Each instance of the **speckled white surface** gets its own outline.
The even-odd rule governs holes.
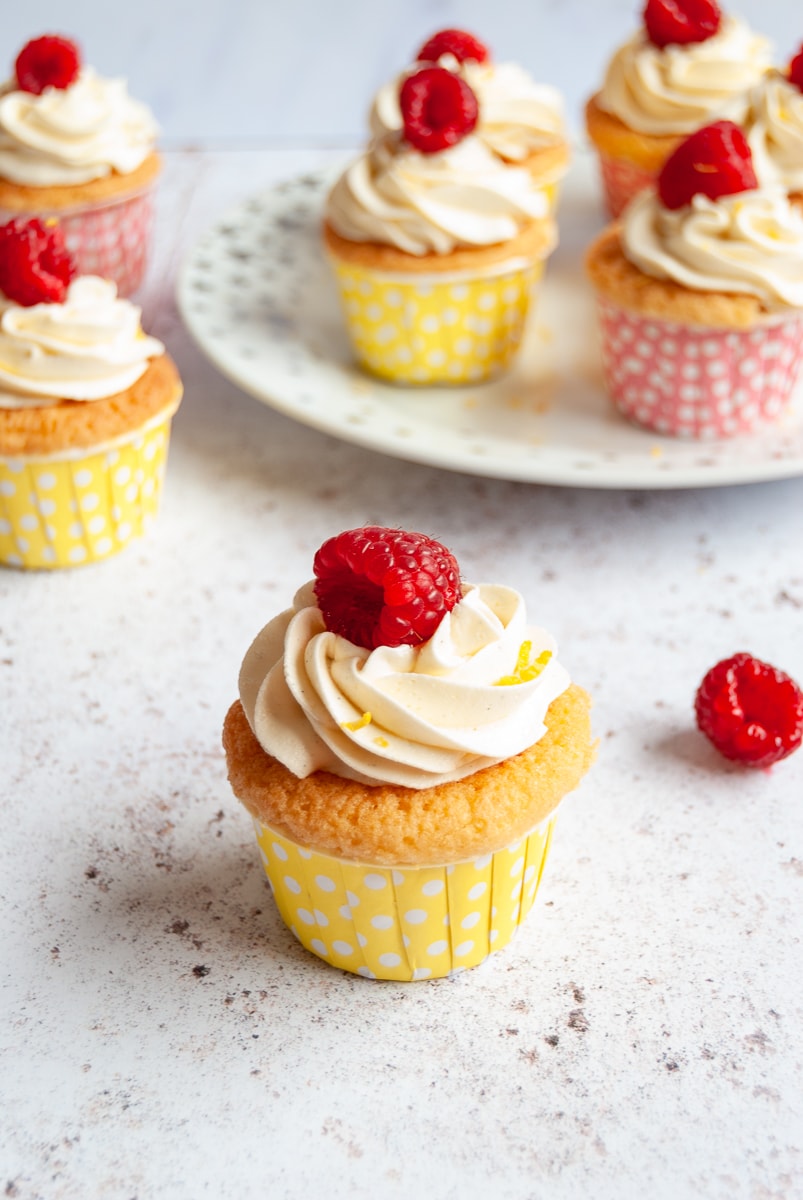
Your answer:
[[[662,1198],[773,1200],[803,1196],[801,1072],[802,753],[768,773],[745,773],[721,761],[693,729],[690,704],[699,678],[716,659],[744,647],[803,678],[803,480],[697,492],[629,493],[564,490],[461,476],[382,457],[291,423],[220,379],[182,332],[171,297],[177,261],[218,212],[264,185],[326,161],[314,153],[186,155],[172,160],[160,198],[159,249],[145,299],[145,324],[167,342],[184,375],[187,398],[176,420],[163,511],[152,536],[105,565],[56,574],[0,573],[3,993],[0,1188],[15,1198],[367,1197]],[[537,618],[554,632],[575,678],[594,693],[600,760],[579,791],[565,803],[536,910],[515,943],[478,970],[438,983],[383,985],[340,974],[303,952],[279,921],[262,874],[249,822],[227,788],[218,735],[248,640],[308,576],[313,550],[332,532],[367,520],[427,529],[453,548],[467,578],[501,580],[521,588]]]

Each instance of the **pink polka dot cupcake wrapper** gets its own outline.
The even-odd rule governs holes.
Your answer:
[[[803,318],[799,315],[777,318],[747,330],[719,329],[686,325],[627,312],[605,300],[599,300],[603,368],[606,386],[616,407],[627,418],[657,433],[686,438],[707,440],[732,437],[777,419],[787,406],[803,360]]]
[[[449,865],[391,868],[347,861],[303,847],[255,819],[254,825],[263,865],[282,919],[305,948],[333,966],[372,979],[411,981],[444,977],[477,965],[509,943],[532,906],[547,859],[555,817],[554,813],[527,836],[507,848],[478,858]]]
[[[97,275],[116,282],[120,296],[129,296],[141,286],[146,271],[154,221],[154,188],[130,197],[70,211],[22,215],[56,219],[63,231],[67,247],[75,258],[79,274]],[[0,224],[22,214],[0,212]]]
[[[389,275],[340,261],[334,261],[347,327],[357,360],[368,372],[394,383],[409,385],[465,384],[485,381],[508,368],[520,345],[535,285],[543,273],[544,263],[519,261],[493,273],[470,277],[464,274],[403,277]]]
[[[613,158],[599,154],[600,171],[607,208],[613,218],[618,218],[631,199],[642,191],[656,182],[657,174],[623,159]]]
[[[0,565],[31,569],[75,566],[105,560],[148,530],[157,513],[166,461],[173,407],[127,437],[91,449],[60,456],[0,456]]]

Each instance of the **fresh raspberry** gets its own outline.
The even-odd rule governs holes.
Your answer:
[[[431,637],[441,620],[461,598],[459,567],[454,557],[443,545],[423,534],[375,526],[367,526],[338,534],[323,544],[314,558],[315,594],[327,628],[358,645],[371,649],[381,646],[417,645]]]
[[[650,41],[659,49],[671,44],[689,44],[703,42],[716,34],[720,26],[722,14],[716,0],[648,0],[643,13],[644,24]]]
[[[478,104],[474,93],[467,83],[457,75],[441,67],[425,67],[408,76],[403,82],[400,92],[400,103],[405,139],[423,154],[434,153],[455,145],[475,128],[478,118]]]
[[[76,274],[75,264],[65,245],[62,232],[56,223],[46,225],[37,219],[27,221],[17,218],[0,227],[0,290],[9,300],[23,307],[29,307],[42,302],[63,302],[70,282]]]
[[[461,63],[471,59],[482,64],[490,59],[489,49],[478,39],[466,31],[448,28],[437,32],[423,45],[416,56],[417,61],[436,63],[443,54],[450,54]]]
[[[788,75],[789,81],[797,87],[803,93],[803,45],[800,46],[798,53],[794,56],[789,65]]]
[[[66,90],[78,76],[81,64],[80,50],[72,40],[56,35],[45,35],[28,42],[19,53],[15,63],[15,70],[18,88],[23,91],[40,95],[47,86]]]
[[[661,201],[668,209],[678,209],[691,202],[694,195],[703,194],[712,199],[756,188],[758,184],[748,143],[741,129],[730,121],[720,120],[698,130],[678,146],[665,162],[658,178],[658,193]]]
[[[793,680],[782,671],[746,653],[739,653],[716,664],[705,676],[696,694],[695,709],[698,726],[724,756],[752,767],[767,767],[791,754],[803,741],[803,692]]]

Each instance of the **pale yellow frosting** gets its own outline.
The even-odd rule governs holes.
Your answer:
[[[462,600],[443,619],[434,635],[420,646],[379,647],[371,652],[326,629],[310,583],[298,591],[292,607],[264,627],[246,654],[240,674],[240,697],[247,719],[262,748],[301,779],[320,769],[368,784],[391,783],[415,789],[457,780],[523,751],[545,735],[544,717],[551,702],[570,685],[569,675],[557,661],[555,642],[545,630],[527,624],[523,598],[513,589],[493,585],[465,586]],[[540,665],[529,671],[522,669],[523,658]]]
[[[750,89],[757,84],[770,65],[770,48],[768,40],[755,33],[739,18],[724,16],[717,34],[701,42],[684,45],[671,44],[661,49],[652,44],[643,29],[615,53],[609,65],[601,92],[596,99],[599,107],[617,117],[629,128],[640,133],[658,136],[686,134],[715,119],[725,118],[741,124],[748,113]]]
[[[646,274],[661,279],[669,279],[695,290],[756,295],[768,309],[803,308],[803,214],[791,204],[784,190],[777,186],[742,192],[712,200],[697,194],[689,205],[669,211],[651,188],[632,201],[623,215],[622,248],[627,258]]]
[[[326,215],[330,225],[338,235],[352,242],[375,242],[391,245],[411,255],[446,254],[457,248],[493,245],[513,239],[528,223],[547,216],[549,202],[526,168],[505,164],[478,138],[471,134],[451,148],[425,155],[410,147],[396,132],[374,141],[367,152],[346,169],[328,196]]]

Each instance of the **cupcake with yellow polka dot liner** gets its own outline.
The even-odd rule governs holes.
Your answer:
[[[570,165],[570,147],[566,131],[562,96],[556,88],[535,81],[523,67],[513,62],[495,62],[487,45],[469,32],[452,28],[441,30],[428,39],[418,52],[414,65],[379,90],[371,106],[370,125],[373,136],[381,138],[404,127],[399,102],[399,92],[405,78],[425,64],[438,65],[459,74],[474,92],[480,109],[475,134],[489,149],[506,163],[527,167],[538,185],[546,191],[552,213],[556,209],[559,184]]]
[[[181,400],[182,385],[175,367],[159,341],[142,333],[139,308],[116,295],[115,283],[93,276],[78,276],[57,225],[18,220],[0,227],[0,565],[28,568],[52,568],[102,561],[146,530],[157,510],[172,418]]]
[[[544,629],[528,624],[523,597],[509,587],[462,583],[454,556],[427,535],[367,526],[340,534],[324,543],[314,558],[314,580],[297,591],[292,606],[259,632],[242,662],[238,699],[226,715],[223,738],[232,789],[253,818],[261,858],[281,917],[304,947],[333,966],[367,977],[405,981],[438,978],[478,964],[508,943],[531,908],[542,875],[561,798],[579,784],[594,756],[587,697],[558,661],[554,641]]]
[[[148,107],[130,97],[124,80],[105,78],[83,63],[80,50],[74,41],[59,35],[48,35],[30,40],[17,56],[12,77],[0,86],[0,223],[18,217],[59,220],[67,246],[82,274],[98,275],[115,282],[121,295],[129,295],[139,288],[145,273],[152,234],[154,189],[162,164],[155,148],[157,128]]]
[[[803,216],[780,185],[759,187],[745,135],[733,123],[721,120],[703,128],[683,142],[661,169],[657,189],[648,189],[629,204],[619,225],[610,226],[589,248],[586,267],[598,295],[605,381],[615,405],[624,416],[661,434],[704,439],[732,437],[779,418],[788,405],[803,359]]]
[[[770,46],[765,38],[753,32],[741,18],[725,14],[714,0],[646,0],[641,29],[615,53],[608,66],[602,88],[590,98],[586,107],[586,129],[598,154],[607,208],[617,218],[632,197],[655,183],[663,163],[686,136],[721,117],[742,125],[748,115],[750,91],[770,67]]]
[[[792,200],[798,207],[803,208],[803,45],[785,70],[769,72],[751,94],[751,111],[746,133],[758,179],[761,183],[778,184],[788,191]]]
[[[511,363],[521,341],[532,293],[558,237],[546,196],[525,167],[506,164],[474,133],[480,111],[473,91],[461,76],[440,66],[426,66],[406,77],[400,89],[400,106],[404,127],[374,140],[366,153],[344,171],[327,198],[324,228],[325,246],[338,280],[347,326],[356,358],[366,370],[390,382],[405,384],[462,384],[483,381],[503,372]]]

